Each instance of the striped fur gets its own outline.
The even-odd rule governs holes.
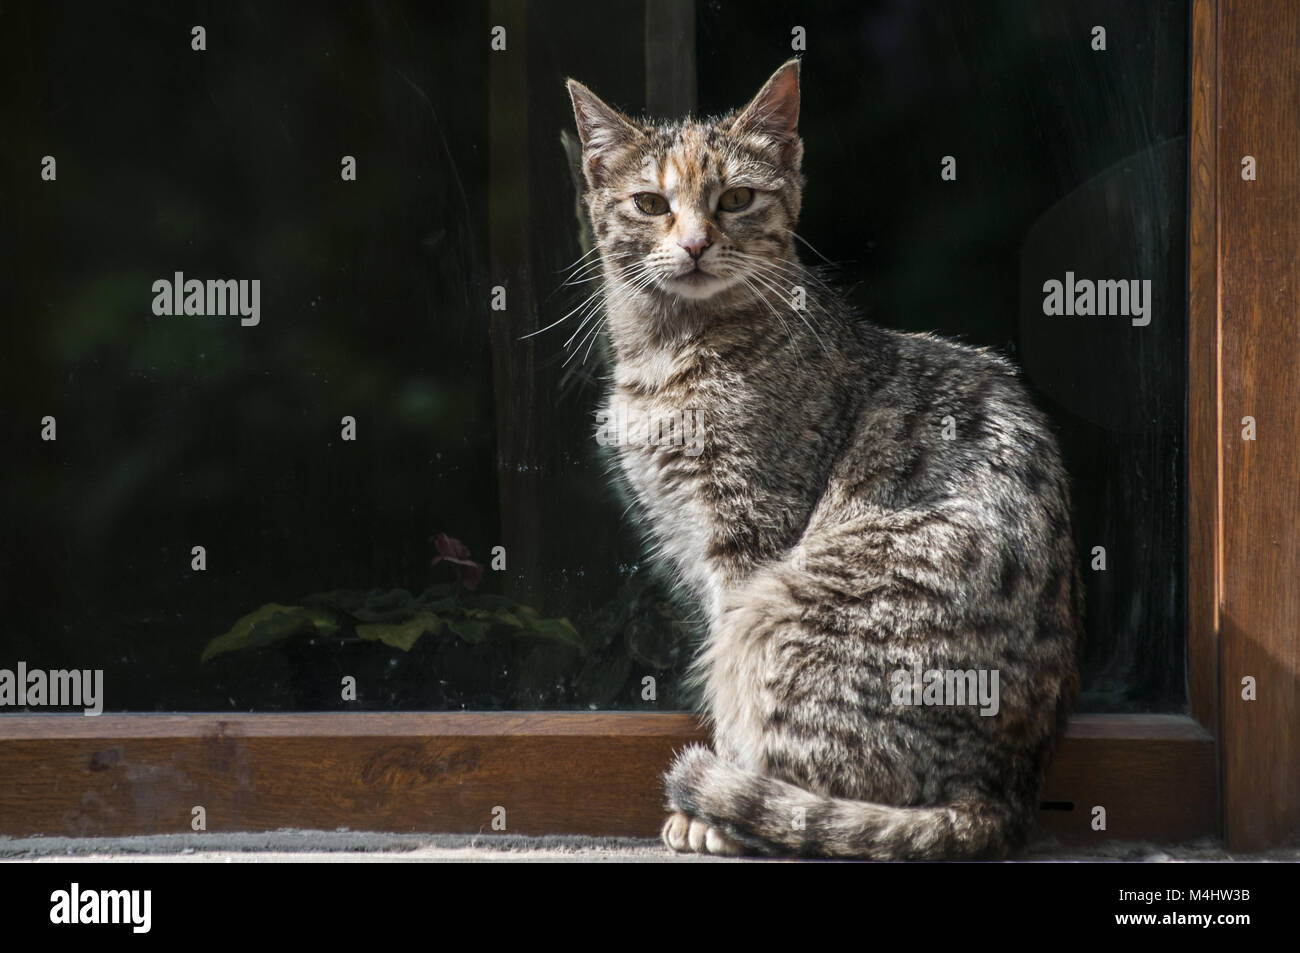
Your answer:
[[[670,440],[630,442],[618,450],[618,468],[650,547],[697,603],[707,631],[695,668],[716,748],[683,751],[668,773],[666,843],[677,850],[888,859],[1001,856],[1024,841],[1034,824],[1043,777],[1078,691],[1082,590],[1074,548],[1067,479],[1048,422],[1032,405],[1011,364],[993,353],[931,336],[896,333],[863,322],[817,272],[800,263],[793,240],[802,194],[797,62],[784,65],[744,110],[713,121],[634,122],[570,81],[584,157],[585,201],[597,241],[613,373],[607,407],[647,421],[696,412],[705,426],[702,453]],[[998,713],[983,716],[974,705],[900,705],[891,688],[896,671],[997,671]],[[753,190],[753,203],[736,213],[721,209],[719,197],[737,186]],[[634,197],[649,192],[668,200],[668,213],[646,214]],[[707,243],[696,261],[686,247]]]

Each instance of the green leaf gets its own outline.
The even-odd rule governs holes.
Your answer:
[[[400,623],[385,623],[363,624],[356,627],[357,635],[363,639],[379,642],[408,652],[425,633],[435,635],[440,632],[443,624],[441,619],[429,612],[420,612],[407,621]]]
[[[489,627],[486,623],[466,620],[447,620],[447,626],[467,644],[474,645],[480,644],[486,639]]]
[[[499,609],[492,613],[492,618],[499,622],[512,628],[522,629],[526,626],[519,618],[512,613],[503,609]]]
[[[467,608],[463,612],[468,618],[481,620],[489,624],[493,622],[517,629],[525,629],[525,623],[512,613],[504,609],[493,609],[495,610]]]
[[[377,611],[389,610],[411,605],[414,597],[408,590],[398,588],[387,591],[373,590],[367,595],[365,608]]]
[[[535,618],[529,620],[529,630],[546,638],[557,640],[574,646],[580,650],[585,648],[583,641],[580,634],[568,618],[548,619]]]
[[[329,636],[338,632],[342,625],[349,621],[345,616],[327,607],[304,607],[298,611],[311,621],[318,634],[325,636]]]
[[[361,622],[374,623],[396,623],[409,621],[414,618],[419,608],[410,592],[404,589],[394,589],[389,591],[373,590],[367,594],[364,605],[351,610],[351,614]]]
[[[447,598],[454,598],[455,594],[453,584],[445,584],[441,583],[432,585],[425,589],[423,593],[419,596],[417,601],[422,604],[427,604]]]
[[[398,624],[408,622],[415,618],[419,611],[415,607],[408,606],[396,608],[376,610],[361,608],[354,610],[351,614],[358,622],[369,623]]]
[[[201,654],[201,663],[218,655],[235,650],[268,646],[294,636],[314,632],[330,635],[338,630],[340,624],[331,612],[320,608],[288,606],[271,603],[240,617],[228,632],[211,640]]]
[[[449,614],[455,611],[456,607],[456,600],[452,597],[446,597],[422,603],[424,609],[431,612],[442,615]]]

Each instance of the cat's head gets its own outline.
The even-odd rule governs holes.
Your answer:
[[[802,144],[797,131],[799,108],[799,62],[793,59],[779,68],[746,107],[717,120],[693,120],[657,125],[634,121],[609,106],[579,82],[568,80],[581,142],[587,205],[598,244],[609,270],[640,292],[700,301],[732,289],[758,289],[781,283],[793,253],[793,234],[800,208]]]

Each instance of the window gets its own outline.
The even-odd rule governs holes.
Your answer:
[[[1246,749],[1247,724],[1281,724],[1297,610],[1257,535],[1291,511],[1264,503],[1296,478],[1273,453],[1295,421],[1266,418],[1296,396],[1288,370],[1247,343],[1265,339],[1273,306],[1251,269],[1268,260],[1273,287],[1296,287],[1289,257],[1261,257],[1296,226],[1268,196],[1294,195],[1294,171],[1270,143],[1293,142],[1295,67],[1266,23],[1294,24],[1295,11],[1208,0],[1154,4],[844,4],[802,8],[726,1],[532,5],[506,2],[441,9],[398,3],[298,16],[235,9],[210,16],[201,50],[191,24],[163,15],[84,10],[75,32],[57,8],[4,13],[19,94],[11,97],[14,295],[0,382],[8,413],[1,665],[104,671],[102,719],[29,712],[0,719],[0,762],[32,764],[0,811],[0,833],[184,830],[194,789],[206,791],[214,830],[281,825],[478,830],[504,790],[517,799],[512,831],[652,832],[658,815],[657,773],[673,747],[698,734],[681,677],[690,654],[690,612],[656,581],[605,477],[592,419],[601,386],[601,341],[578,316],[534,335],[583,303],[591,287],[563,283],[584,248],[564,77],[573,75],[629,112],[721,112],[743,102],[804,35],[805,238],[871,321],[990,345],[1016,359],[1059,434],[1072,476],[1090,625],[1083,700],[1048,790],[1044,822],[1066,836],[1090,836],[1088,807],[1108,805],[1110,837],[1180,838],[1217,829],[1222,783],[1228,833],[1252,844],[1277,836],[1286,810],[1266,810]],[[1138,281],[1126,314],[1050,314],[1046,282]],[[1270,58],[1285,96],[1262,105],[1244,94],[1240,51]],[[133,764],[170,765],[178,781],[143,794],[115,781]],[[201,309],[229,290],[228,314],[185,314],[185,280],[204,281]],[[1250,674],[1275,686],[1249,710],[1229,703]],[[1251,192],[1237,162],[1249,153],[1270,176]],[[1227,247],[1249,250],[1249,264],[1224,264]],[[1247,414],[1267,437],[1239,440]],[[326,774],[331,792],[303,797]],[[420,793],[418,817],[398,793]]]

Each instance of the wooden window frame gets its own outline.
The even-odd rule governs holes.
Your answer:
[[[1283,842],[1300,825],[1300,651],[1300,594],[1294,518],[1300,483],[1294,459],[1300,389],[1294,359],[1285,348],[1257,346],[1284,308],[1294,340],[1300,267],[1297,263],[1300,115],[1295,49],[1300,35],[1300,7],[1283,0],[1192,0],[1190,45],[1188,362],[1188,715],[1078,715],[1072,720],[1046,789],[1043,828],[1071,844],[1111,838],[1172,842],[1222,834],[1231,849],[1257,849]],[[284,828],[490,833],[493,808],[506,807],[510,833],[651,836],[662,819],[661,774],[674,750],[708,735],[689,713],[508,713],[8,715],[0,719],[0,835],[125,835],[189,832],[192,807],[205,807],[208,831],[260,831]],[[1247,413],[1259,420],[1259,440],[1242,442],[1237,421]],[[1258,159],[1259,181],[1242,182],[1237,164],[1246,153]],[[1257,701],[1239,701],[1244,675],[1257,678]],[[1106,807],[1106,831],[1092,830],[1092,806]],[[510,70],[524,69],[512,53]],[[1279,525],[1292,537],[1279,543]]]

